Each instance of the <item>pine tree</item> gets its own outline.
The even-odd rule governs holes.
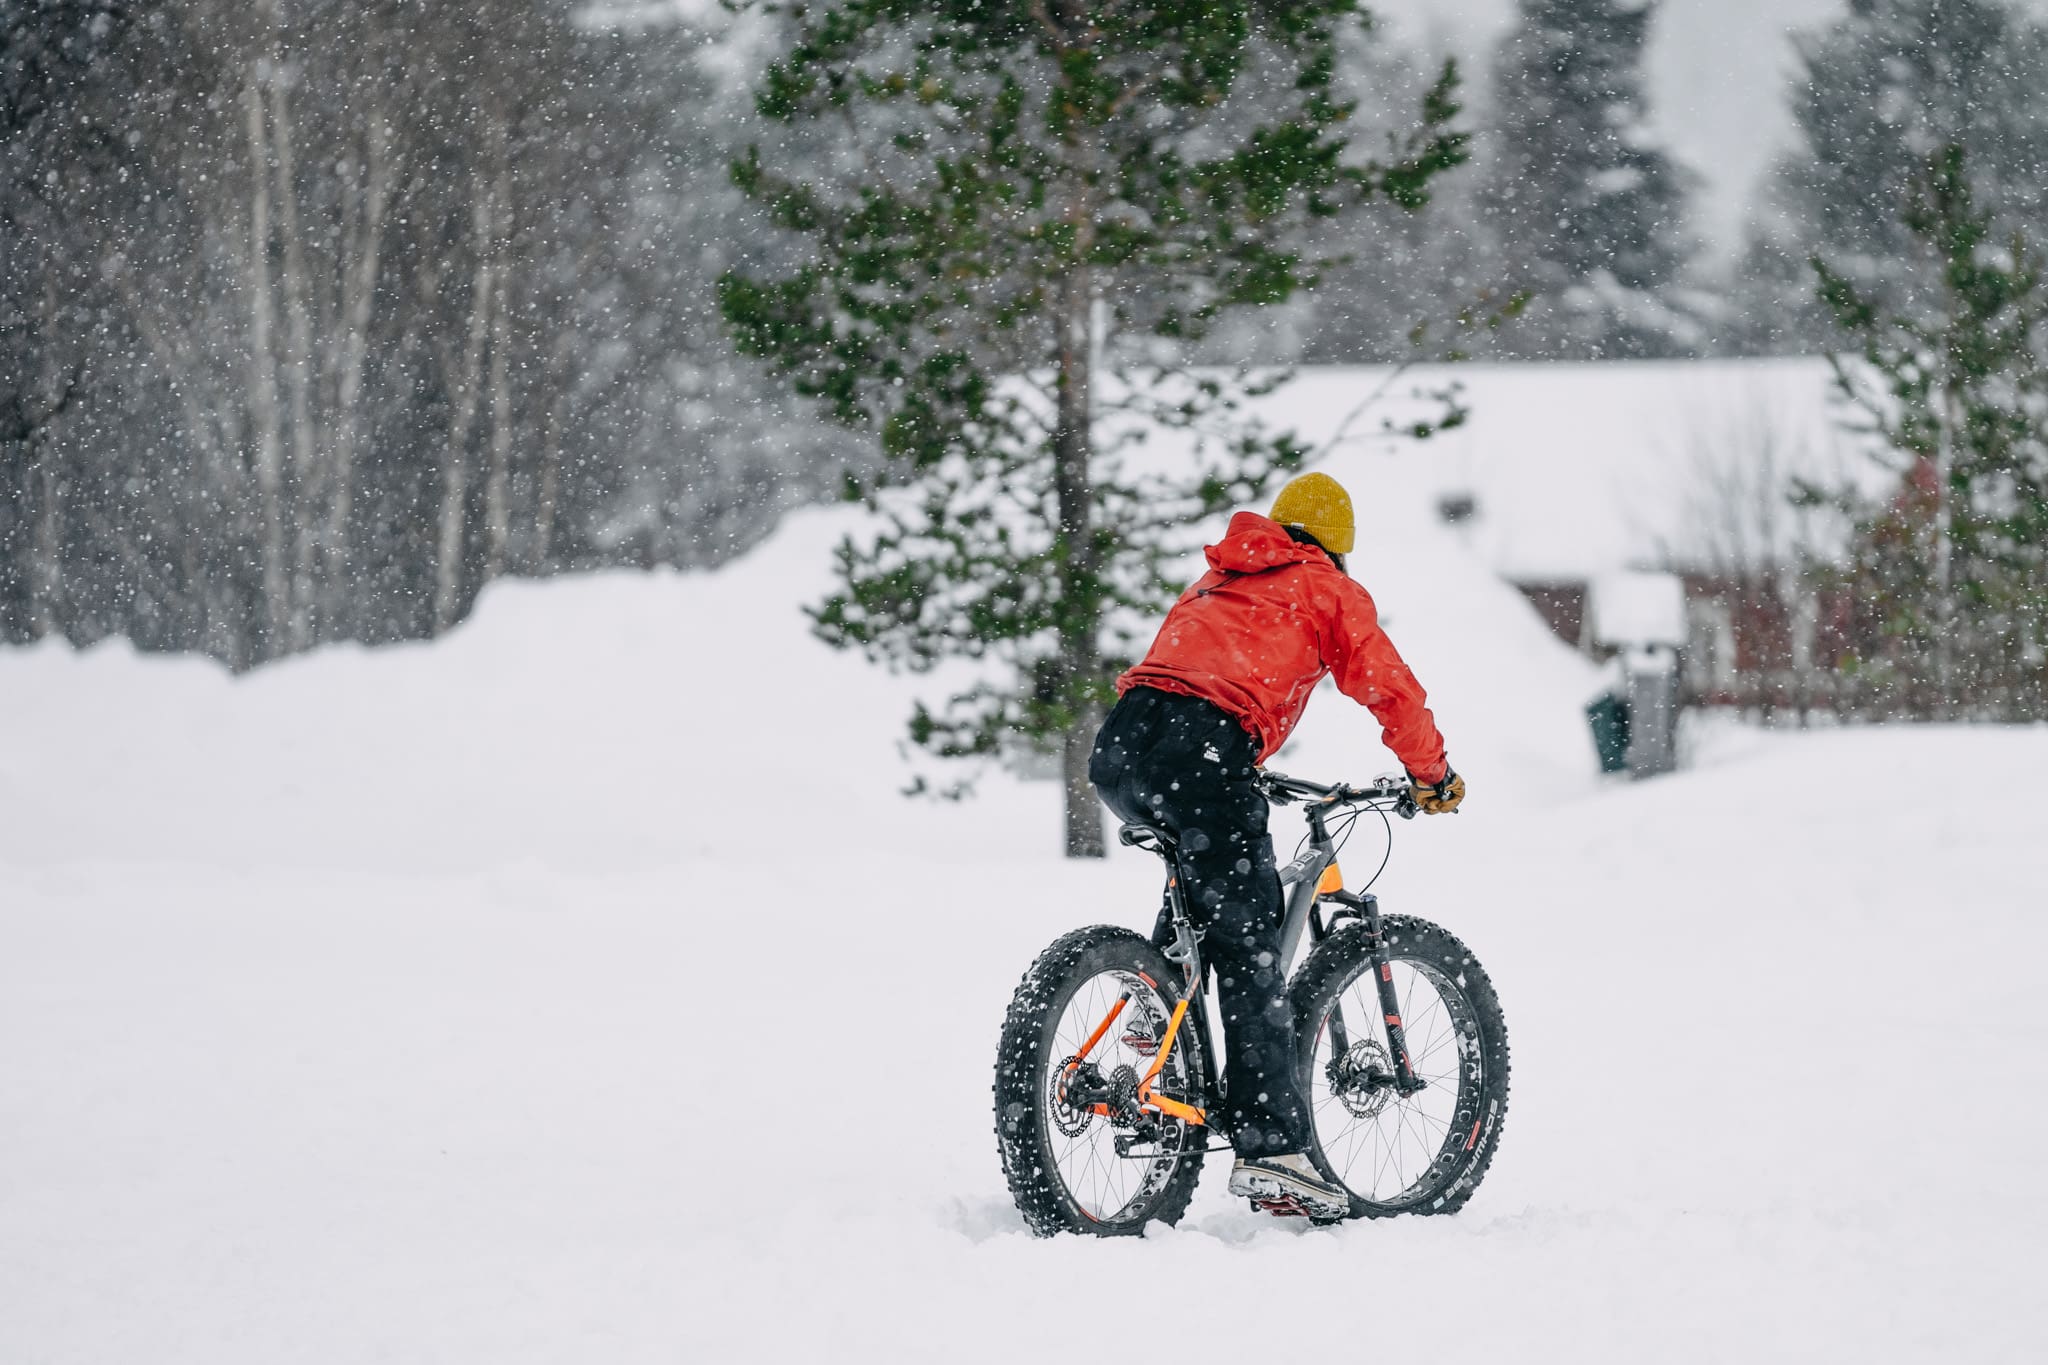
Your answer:
[[[1938,305],[1940,290],[1915,264],[1923,255],[1900,211],[1928,156],[1947,146],[1969,147],[1976,197],[2000,233],[2039,221],[2048,203],[2048,28],[2006,0],[1853,0],[1842,18],[1796,40],[1799,65],[1788,91],[1800,140],[1774,172],[1768,197],[1773,211],[1754,230],[1743,269],[1744,348],[1763,351],[1822,350],[1834,344],[1833,316],[1814,298],[1805,262],[1820,254],[1885,311]]]
[[[1683,354],[1701,340],[1698,301],[1685,290],[1683,275],[1697,247],[1683,230],[1689,176],[1660,145],[1649,125],[1640,67],[1654,0],[1519,0],[1517,24],[1502,41],[1495,67],[1494,129],[1481,206],[1507,268],[1507,287],[1533,299],[1527,315],[1508,337],[1522,353],[1548,358],[1615,358]]]
[[[1488,238],[1475,224],[1474,186],[1469,175],[1440,180],[1428,205],[1414,211],[1379,199],[1325,226],[1318,244],[1338,258],[1320,273],[1316,288],[1293,307],[1302,314],[1292,330],[1299,347],[1287,359],[1301,363],[1411,364],[1489,353],[1490,336],[1519,306],[1501,288]],[[1376,32],[1342,45],[1335,86],[1376,123],[1392,120],[1421,97],[1434,73],[1429,60]]]
[[[1863,412],[1898,483],[1882,500],[1846,499],[1857,518],[1844,582],[1865,618],[1863,633],[1879,643],[1853,662],[1863,707],[1925,716],[2040,719],[2048,702],[2048,367],[2040,354],[2048,312],[2042,259],[2018,232],[2000,240],[1990,210],[1977,207],[1963,149],[1950,145],[1925,161],[1897,220],[1916,254],[1931,260],[1939,291],[1896,313],[1834,265],[1816,258],[1820,298],[1860,354],[1834,360],[1838,386]]]
[[[1307,228],[1376,195],[1417,207],[1435,176],[1463,158],[1448,66],[1384,161],[1355,156],[1347,136],[1351,107],[1330,91],[1337,30],[1366,19],[1354,0],[1217,5],[1200,0],[1144,6],[846,0],[794,9],[798,38],[759,88],[759,110],[801,137],[829,133],[844,171],[834,178],[789,176],[757,152],[740,161],[735,176],[783,228],[809,239],[808,262],[790,274],[728,273],[720,296],[742,351],[768,358],[843,422],[877,431],[896,491],[854,488],[882,513],[879,534],[839,548],[840,590],[814,612],[825,640],[916,671],[959,657],[979,662],[980,684],[912,717],[911,737],[937,756],[993,758],[1022,746],[1062,754],[1068,854],[1100,854],[1102,825],[1086,772],[1089,745],[1112,681],[1176,588],[1163,571],[1198,517],[1250,498],[1271,475],[1301,461],[1301,446],[1245,420],[1240,404],[1255,388],[1160,361],[1104,374],[1103,355],[1142,356],[1145,347],[1109,344],[1112,333],[1179,344],[1201,337],[1227,310],[1282,302],[1312,280],[1316,263],[1299,245]],[[1118,454],[1162,426],[1203,438],[1198,457],[1145,471]],[[1286,96],[1278,116],[1256,115],[1277,91]]]

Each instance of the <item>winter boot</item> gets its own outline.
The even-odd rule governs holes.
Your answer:
[[[1230,1176],[1228,1188],[1232,1195],[1247,1198],[1271,1212],[1305,1214],[1311,1217],[1341,1218],[1350,1212],[1350,1200],[1343,1190],[1324,1180],[1305,1153],[1289,1154],[1238,1159]]]

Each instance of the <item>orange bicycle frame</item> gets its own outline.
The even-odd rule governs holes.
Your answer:
[[[1157,1054],[1151,1066],[1138,1085],[1136,1097],[1141,1109],[1179,1118],[1198,1127],[1206,1124],[1205,1111],[1159,1093],[1152,1087],[1170,1057],[1190,1002],[1184,998],[1176,1004]],[[1063,1075],[1070,1075],[1084,1062],[1128,1005],[1131,996],[1124,994],[1092,1032],[1078,1053],[1067,1062]],[[1110,1106],[1102,1102],[1089,1105],[1091,1111],[1103,1116],[1113,1116]]]
[[[1206,1126],[1206,1116],[1203,1110],[1157,1093],[1152,1086],[1168,1060],[1189,1006],[1189,1000],[1184,998],[1176,1004],[1168,1027],[1152,1065],[1138,1086],[1137,1097],[1140,1107],[1178,1118],[1191,1125]]]

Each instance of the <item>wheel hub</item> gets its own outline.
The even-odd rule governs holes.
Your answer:
[[[1385,1108],[1393,1094],[1394,1078],[1386,1048],[1378,1039],[1368,1039],[1353,1044],[1343,1056],[1332,1060],[1328,1068],[1328,1077],[1333,1093],[1352,1115],[1365,1119],[1376,1118]]]
[[[1112,1126],[1135,1129],[1146,1118],[1137,1101],[1139,1079],[1136,1070],[1127,1064],[1115,1067],[1106,1077],[1094,1062],[1076,1063],[1071,1057],[1053,1074],[1050,1112],[1055,1126],[1065,1137],[1079,1136],[1101,1113],[1095,1106],[1105,1106]]]
[[[1093,1122],[1096,1116],[1087,1106],[1088,1102],[1083,1096],[1101,1083],[1099,1074],[1092,1064],[1078,1064],[1078,1059],[1069,1057],[1052,1070],[1050,1078],[1050,1103],[1047,1107],[1048,1115],[1059,1132],[1069,1138],[1081,1136]]]

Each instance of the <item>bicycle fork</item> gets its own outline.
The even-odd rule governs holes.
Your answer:
[[[1388,1055],[1395,1070],[1383,1079],[1369,1074],[1366,1083],[1371,1088],[1389,1086],[1405,1096],[1426,1088],[1427,1083],[1416,1076],[1410,1057],[1398,997],[1392,978],[1390,950],[1385,937],[1376,896],[1369,893],[1360,895],[1339,890],[1325,894],[1325,898],[1341,905],[1364,924],[1369,940],[1371,965],[1388,1045]],[[1347,1057],[1351,1046],[1339,1001],[1332,1009],[1328,1025],[1331,1037],[1333,1061]]]

